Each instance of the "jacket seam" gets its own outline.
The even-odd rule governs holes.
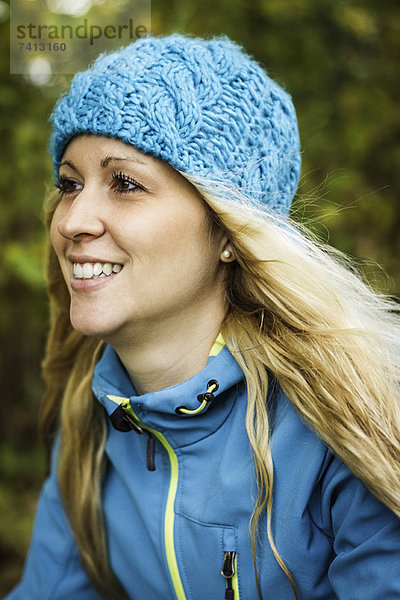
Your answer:
[[[50,591],[50,593],[46,596],[46,600],[55,600],[56,596],[55,595],[60,588],[64,580],[70,569],[72,560],[74,555],[75,545],[74,541],[70,541],[70,547],[66,561],[62,572],[55,583]],[[85,574],[86,576],[86,571]]]
[[[178,515],[192,522],[202,526],[218,528],[228,528],[232,529],[236,531],[236,526],[231,524],[215,523],[206,522],[198,520],[185,514],[185,513],[180,511],[176,511],[176,515]]]
[[[332,461],[334,456],[328,447],[326,445],[324,455],[318,477],[312,490],[310,494],[310,499],[313,494],[317,486],[322,483],[324,477],[327,469]],[[310,520],[313,524],[327,539],[334,553],[334,535],[332,530],[327,530],[322,527],[316,520],[313,515],[310,509],[308,508],[308,513]],[[322,491],[320,494],[320,501],[322,501]]]

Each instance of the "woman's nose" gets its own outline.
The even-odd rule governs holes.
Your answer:
[[[57,225],[57,229],[61,236],[68,239],[75,240],[88,236],[93,237],[100,237],[105,231],[104,216],[101,215],[100,204],[96,199],[96,195],[84,189],[75,197],[69,205],[67,210],[63,215]]]

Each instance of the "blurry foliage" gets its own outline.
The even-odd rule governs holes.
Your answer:
[[[203,0],[200,4],[182,0],[152,0],[152,31],[156,34],[176,31],[203,36],[226,34],[241,44],[265,66],[270,74],[292,94],[297,109],[303,146],[303,169],[299,193],[294,205],[293,216],[306,222],[313,231],[354,258],[373,285],[383,292],[399,295],[400,291],[400,148],[400,111],[398,106],[400,47],[400,6],[397,0],[265,0]],[[43,258],[44,236],[40,218],[45,185],[52,177],[51,163],[46,151],[49,134],[48,116],[60,91],[65,90],[70,77],[55,76],[45,85],[35,85],[21,75],[9,75],[9,50],[8,21],[0,23],[0,107],[1,119],[0,170],[1,204],[0,232],[2,243],[0,276],[1,302],[0,316],[2,399],[0,406],[1,439],[0,448],[0,594],[4,593],[19,579],[22,562],[29,540],[37,496],[44,473],[43,454],[37,443],[37,417],[41,394],[40,363],[47,326],[47,303],[45,294]],[[114,3],[108,1],[105,7],[105,20]]]

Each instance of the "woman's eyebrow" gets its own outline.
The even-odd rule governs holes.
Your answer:
[[[132,157],[123,157],[107,155],[107,156],[103,158],[100,162],[100,166],[103,168],[107,167],[110,162],[114,161],[118,161],[133,162],[141,165],[146,166],[145,163],[138,158]],[[60,163],[59,168],[63,166],[68,166],[79,174],[79,170],[71,160],[65,160]]]
[[[69,166],[72,169],[78,172],[78,170],[77,168],[72,161],[66,160],[65,160],[60,163],[59,168],[62,168],[60,167],[65,165]]]
[[[115,161],[124,161],[137,163],[143,165],[145,165],[145,163],[139,159],[134,157],[122,157],[108,155],[108,156],[104,157],[100,162],[100,166],[103,168],[107,167],[110,162]]]

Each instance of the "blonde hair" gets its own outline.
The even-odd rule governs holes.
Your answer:
[[[256,209],[235,189],[184,174],[202,196],[216,225],[225,229],[234,249],[236,261],[230,265],[226,290],[228,311],[221,330],[227,345],[242,368],[247,383],[248,399],[246,427],[253,453],[257,477],[257,496],[251,522],[251,540],[258,591],[261,597],[256,565],[257,533],[261,516],[266,513],[268,538],[275,557],[291,582],[294,594],[298,598],[295,584],[274,543],[271,529],[273,464],[269,440],[269,424],[267,407],[268,371],[272,372],[303,419],[365,484],[374,495],[400,517],[400,463],[399,342],[400,324],[396,302],[369,289],[343,255],[313,239],[288,220]],[[105,415],[98,402],[93,400],[91,385],[93,369],[101,351],[101,344],[72,330],[68,314],[68,294],[54,254],[50,247],[48,267],[51,325],[44,366],[47,391],[42,410],[42,432],[49,443],[57,428],[61,428],[61,446],[58,464],[60,489],[83,562],[95,588],[107,598],[118,600],[128,597],[111,571],[107,554],[101,502],[101,480],[104,473]],[[46,207],[46,220],[49,227],[55,206],[54,196]]]

